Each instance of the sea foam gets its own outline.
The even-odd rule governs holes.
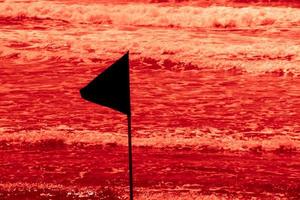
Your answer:
[[[296,153],[300,151],[300,142],[296,136],[295,138],[293,133],[286,133],[283,135],[274,135],[267,138],[251,137],[252,138],[245,137],[248,133],[237,133],[229,135],[223,134],[221,130],[212,129],[208,132],[196,129],[190,130],[176,128],[178,129],[172,131],[168,130],[162,130],[159,134],[155,129],[156,134],[148,134],[142,131],[134,132],[133,145],[137,147],[166,148],[177,148],[181,149],[190,148],[197,151],[210,152],[243,152],[262,153],[266,152],[281,153]],[[28,148],[63,148],[69,146],[95,146],[99,145],[108,146],[127,146],[127,133],[116,133],[110,132],[100,133],[96,131],[88,130],[81,131],[73,129],[67,126],[61,125],[61,126],[49,128],[42,130],[25,130],[10,134],[8,130],[1,129],[0,140],[1,148],[23,147]],[[193,136],[187,137],[187,133],[182,132],[193,132]],[[264,130],[268,132],[273,130]]]
[[[200,7],[196,6],[178,6],[136,3],[132,4],[61,4],[42,1],[41,2],[21,3],[8,2],[0,3],[0,23],[6,31],[0,31],[0,57],[5,63],[26,64],[44,63],[87,64],[99,63],[105,60],[111,62],[129,49],[132,55],[130,59],[142,63],[138,68],[150,67],[167,70],[183,70],[207,68],[220,69],[239,69],[243,71],[256,73],[275,72],[286,75],[299,75],[300,49],[298,35],[300,23],[300,13],[298,8],[268,7],[257,7],[251,6],[238,8],[221,6]]]
[[[130,25],[168,27],[197,28],[234,28],[255,27],[268,26],[283,27],[300,25],[300,16],[298,8],[262,7],[245,7],[239,8],[220,6],[203,7],[191,6],[162,6],[154,4],[124,4],[118,5],[103,4],[83,5],[75,4],[71,5],[50,3],[41,1],[43,2],[23,3],[15,3],[9,2],[0,4],[0,15],[1,19],[14,20],[22,20],[30,18],[41,19],[49,19],[67,21],[71,23],[113,24],[118,25]]]

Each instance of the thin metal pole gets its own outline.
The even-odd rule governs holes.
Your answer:
[[[133,178],[132,161],[132,149],[131,132],[131,115],[130,113],[127,117],[128,123],[128,151],[129,167],[129,178],[130,194],[130,200],[133,200]]]
[[[129,174],[129,178],[130,196],[130,200],[133,200],[133,172],[132,155],[132,144],[131,127],[131,106],[130,89],[130,75],[129,58],[129,51],[127,52],[128,56],[128,79],[129,103],[129,113],[127,114],[128,128],[128,152]]]

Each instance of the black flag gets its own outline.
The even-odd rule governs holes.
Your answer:
[[[129,61],[129,51],[126,54],[105,70],[93,80],[86,86],[80,90],[82,98],[91,102],[104,106],[108,107],[121,112],[127,115],[128,127],[128,149],[129,171],[130,200],[133,200],[133,181],[132,152],[131,129],[131,113],[130,102]]]
[[[100,105],[106,106],[123,113],[129,115],[131,114],[130,107],[130,96],[129,73],[129,53],[127,52],[118,60],[99,75],[86,86],[80,90],[81,95],[84,99]]]

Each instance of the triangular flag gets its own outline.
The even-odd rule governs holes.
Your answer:
[[[130,103],[130,96],[129,73],[129,52],[128,52],[122,56],[122,57],[109,67],[100,74],[86,86],[80,90],[81,96],[86,100],[90,101],[94,103],[108,107],[121,112],[125,114],[130,115],[131,114]]]

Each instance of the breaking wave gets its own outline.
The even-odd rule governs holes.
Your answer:
[[[8,2],[0,3],[0,26],[16,27],[17,31],[0,31],[0,64],[5,63],[23,64],[60,63],[73,65],[100,63],[104,61],[112,62],[129,49],[131,53],[131,60],[139,62],[140,66],[132,66],[138,69],[146,67],[156,69],[184,70],[205,68],[230,69],[238,69],[242,71],[258,73],[272,72],[285,75],[298,75],[300,71],[300,47],[297,42],[297,36],[300,23],[300,13],[298,8],[262,7],[245,7],[239,8],[219,6],[204,7],[190,6],[177,6],[153,4],[86,4],[76,4],[68,5],[41,1],[43,2],[20,3]],[[19,30],[18,25],[24,27]],[[262,36],[257,38],[257,33]]]
[[[46,2],[20,3],[9,3],[0,3],[0,21],[9,20],[17,21],[27,19],[49,19],[65,21],[72,23],[112,24],[119,25],[153,26],[164,27],[199,28],[234,28],[253,27],[270,26],[278,27],[295,26],[300,24],[300,18],[299,9],[295,8],[257,7],[245,7],[239,8],[219,6],[204,7],[186,6],[175,7],[173,6],[162,6],[154,4],[131,4],[111,5],[107,4],[81,5],[72,5],[58,4]]]
[[[187,149],[191,149],[202,152],[244,152],[261,153],[272,152],[278,154],[295,153],[299,153],[300,149],[300,141],[297,137],[293,137],[294,133],[287,133],[284,135],[274,135],[267,138],[261,137],[246,137],[245,134],[235,134],[229,135],[217,133],[211,133],[198,130],[191,130],[195,136],[182,135],[182,132],[188,130],[175,130],[172,132],[166,132],[154,134],[146,134],[139,131],[135,132],[133,138],[133,145],[137,147],[166,148]],[[2,131],[0,137],[0,148],[7,148],[18,147],[27,148],[56,149],[75,146],[85,147],[94,146],[127,146],[127,134],[117,133],[100,133],[96,131],[79,131],[73,130],[65,126],[61,126],[54,128],[49,128],[45,130],[28,131],[24,130],[13,134],[8,132]]]
[[[120,187],[108,188],[102,187],[82,187],[59,185],[60,184],[41,183],[18,182],[16,183],[0,183],[0,193],[5,199],[9,197],[16,199],[24,199],[29,197],[31,199],[53,199],[53,197],[61,199],[88,199],[92,200],[96,199],[107,200],[121,200],[126,199],[127,193],[124,194],[124,188]],[[226,200],[239,199],[243,199],[248,198],[241,194],[232,195],[234,194],[221,194],[223,193],[210,194],[209,192],[206,194],[201,194],[201,189],[195,189],[199,185],[195,184],[185,184],[185,185],[170,189],[171,188],[163,189],[155,189],[140,187],[136,187],[135,199],[142,200],[172,199],[175,200],[188,200],[192,199],[197,200]],[[276,194],[263,194],[264,199],[268,199],[276,197],[279,199],[286,195]]]

